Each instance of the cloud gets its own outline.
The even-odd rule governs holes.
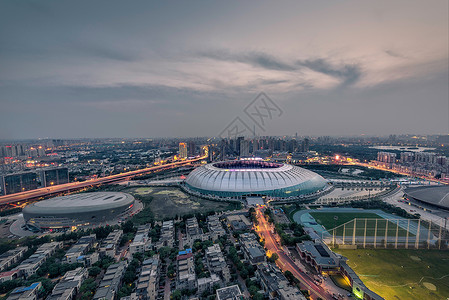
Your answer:
[[[204,52],[200,52],[199,56],[221,61],[245,63],[268,70],[295,72],[299,71],[305,68],[340,80],[342,87],[356,83],[360,78],[362,74],[361,67],[357,64],[346,64],[336,65],[331,63],[324,58],[299,60],[295,63],[287,63],[280,59],[272,55],[261,52],[247,52],[233,53],[227,50],[212,50]],[[286,81],[279,81],[283,83]]]
[[[302,60],[297,62],[298,65],[304,67],[308,68],[313,71],[328,75],[341,80],[342,84],[340,84],[345,86],[353,84],[357,82],[360,78],[362,74],[361,69],[358,65],[354,64],[345,64],[337,66],[333,65],[324,59],[315,59],[313,60]]]
[[[294,65],[290,65],[285,63],[271,55],[265,53],[259,52],[237,53],[233,53],[229,51],[225,50],[211,50],[199,53],[200,56],[216,60],[236,62],[245,63],[258,67],[270,70],[293,71],[297,69]]]
[[[390,56],[397,58],[401,58],[405,59],[408,58],[408,57],[397,52],[390,50],[386,49],[388,50],[384,50],[385,53]]]

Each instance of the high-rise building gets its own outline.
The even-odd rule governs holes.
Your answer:
[[[182,160],[183,159],[187,158],[187,144],[183,142],[179,143],[179,156]]]
[[[54,168],[52,169],[46,169],[39,172],[40,179],[42,187],[46,187],[55,185],[64,184],[69,182],[69,179],[68,168]]]
[[[36,189],[38,188],[38,183],[36,173],[32,172],[27,172],[25,173],[13,174],[1,176],[0,179],[0,183],[2,190],[3,195],[6,195],[26,191]]]
[[[395,163],[396,159],[396,153],[388,152],[378,152],[377,157],[377,161],[387,163]]]
[[[188,155],[190,157],[194,157],[196,154],[196,145],[194,141],[190,141],[187,143],[188,147],[187,145]]]
[[[306,138],[302,141],[301,148],[301,152],[308,152],[309,150],[309,143],[310,143],[308,138]]]
[[[250,144],[248,140],[244,140],[244,139],[240,141],[240,147],[239,151],[240,157],[248,157],[250,155],[249,146]]]

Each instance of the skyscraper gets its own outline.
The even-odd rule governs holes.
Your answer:
[[[179,156],[182,160],[183,159],[187,158],[187,144],[183,142],[179,143]]]

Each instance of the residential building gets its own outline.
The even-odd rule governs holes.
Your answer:
[[[197,288],[197,280],[195,272],[195,267],[193,254],[190,252],[182,255],[178,255],[177,260],[177,268],[176,289],[180,290],[187,289],[191,290]]]
[[[36,283],[32,283],[30,286],[24,287],[26,286],[20,287],[19,287],[13,290],[7,299],[8,300],[37,300],[38,298],[38,294],[39,290],[42,286],[41,282],[34,282]]]
[[[242,248],[244,255],[245,258],[253,265],[265,262],[266,260],[266,254],[264,248],[259,244],[258,239],[253,233],[243,233],[245,234],[240,234],[239,238],[239,242]]]
[[[226,234],[226,232],[223,227],[219,219],[219,216],[215,215],[212,215],[207,217],[207,224],[209,232],[209,238],[213,241],[217,240],[219,237],[227,235]]]
[[[136,284],[136,292],[137,299],[141,299],[156,300],[158,295],[158,282],[160,274],[160,261],[158,256],[154,256],[154,257],[144,260],[142,264],[141,271]]]
[[[235,215],[230,215],[226,217],[228,224],[233,230],[238,231],[243,231],[248,230],[252,227],[252,223],[242,214],[233,214]]]
[[[289,285],[288,281],[280,269],[274,264],[263,263],[258,266],[256,273],[256,277],[258,278],[262,288],[269,299],[280,299],[284,300],[291,299],[305,300],[306,298],[301,294],[300,290]]]
[[[113,258],[114,258],[119,244],[121,239],[123,235],[123,230],[120,230],[116,229],[108,235],[106,239],[103,242],[100,248],[100,255],[105,256],[109,256]]]
[[[220,244],[214,244],[206,249],[205,254],[206,262],[208,269],[212,274],[216,274],[221,277],[221,282],[225,284],[229,282],[231,279],[230,271],[227,265],[226,261],[220,248]]]
[[[66,273],[59,282],[59,283],[55,285],[50,296],[45,299],[47,300],[70,300],[74,299],[78,293],[82,283],[88,276],[88,271],[86,268],[80,267],[76,269],[66,272]]]
[[[159,249],[163,247],[172,247],[174,246],[175,238],[175,231],[173,219],[168,221],[164,221],[162,224],[161,231],[161,235],[156,245],[156,248]]]
[[[14,269],[15,270],[7,271],[0,273],[0,283],[2,283],[6,281],[14,280],[18,278],[22,277],[23,272],[22,270]]]
[[[201,228],[199,227],[197,219],[194,217],[186,220],[186,229],[185,244],[188,245],[193,246],[194,241],[197,240],[203,240],[205,237]]]
[[[132,243],[130,244],[129,249],[131,255],[135,254],[136,253],[142,253],[149,250],[151,246],[151,239],[149,236],[150,226],[149,224],[147,225],[143,225],[139,226],[136,234]]]
[[[47,243],[42,245],[37,249],[35,253],[21,263],[17,268],[18,270],[22,270],[25,278],[35,274],[39,267],[50,257],[55,253],[57,249],[61,248],[62,244],[61,242],[53,242]]]
[[[95,294],[93,298],[95,300],[108,300],[115,299],[121,285],[122,279],[127,267],[127,261],[122,261],[112,265],[107,269],[105,274],[97,289]]]
[[[244,299],[244,295],[242,294],[238,285],[233,285],[231,286],[219,289],[216,290],[216,300],[239,300]]]
[[[95,233],[90,235],[86,236],[80,238],[66,253],[64,257],[64,262],[68,263],[69,264],[78,263],[82,263],[86,265],[85,260],[85,255],[93,246],[96,241],[96,237]]]
[[[222,282],[222,280],[215,274],[211,274],[211,276],[209,277],[198,278],[197,282],[198,294],[200,294],[200,295],[206,291],[211,292],[213,291],[215,285],[217,285],[221,286]]]
[[[13,249],[9,250],[1,255],[0,256],[0,271],[3,271],[7,269],[18,262],[22,258],[24,254],[28,249],[28,247],[20,247]]]

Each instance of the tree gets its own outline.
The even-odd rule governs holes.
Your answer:
[[[174,300],[181,300],[182,294],[180,290],[175,290],[172,294],[170,298]]]
[[[269,262],[275,263],[276,261],[279,257],[277,253],[273,253],[268,259]]]
[[[89,276],[96,277],[99,273],[100,275],[101,269],[101,268],[97,266],[94,266],[90,268],[89,271]]]

